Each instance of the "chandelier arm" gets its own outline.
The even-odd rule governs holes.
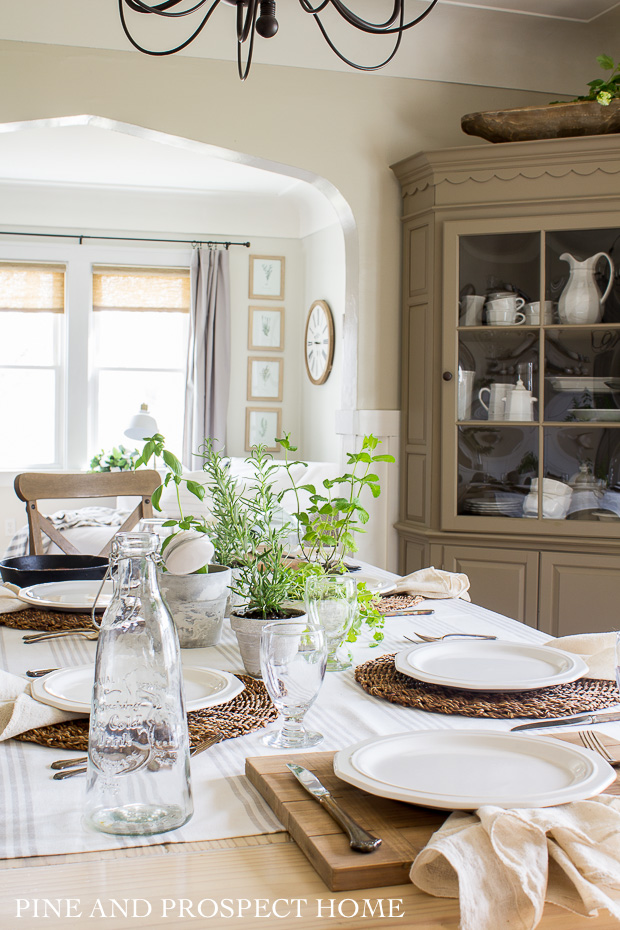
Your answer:
[[[252,43],[257,10],[258,0],[249,0],[248,5],[248,9],[244,19],[243,14],[243,2],[237,3],[237,37],[238,43],[245,43],[252,31]]]
[[[252,10],[252,18],[249,30],[250,43],[248,49],[248,58],[244,67],[242,63],[241,54],[242,44],[246,41],[248,34],[246,33],[245,38],[240,38],[238,29],[237,56],[237,60],[238,76],[243,83],[248,76],[252,63],[255,33],[255,25],[258,7],[258,0],[249,0],[249,7],[246,16],[246,25],[249,18],[250,10]],[[238,10],[238,17],[237,21],[239,26],[239,7]]]
[[[360,30],[372,34],[381,34],[385,35],[399,33],[416,25],[429,15],[437,4],[439,0],[431,0],[428,7],[414,19],[401,25],[385,28],[380,25],[370,23],[353,14],[340,0],[328,0],[341,17]],[[316,14],[322,10],[327,4],[323,3],[318,9],[313,9],[307,0],[299,0],[300,4],[305,11],[310,13],[316,17]],[[404,4],[402,10],[404,13]]]
[[[314,17],[321,32],[328,45],[336,55],[340,59],[346,64],[356,70],[367,72],[379,70],[389,63],[395,56],[400,46],[404,28],[391,30],[393,32],[397,32],[397,36],[393,50],[386,59],[377,65],[369,66],[359,65],[345,57],[336,47],[329,37],[319,17],[315,13]]]
[[[158,4],[153,7],[149,6],[141,0],[124,0],[129,8],[137,12],[144,13],[153,13],[159,16],[170,17],[174,18],[189,15],[204,6],[210,0],[198,0],[194,6],[188,9],[175,12],[167,12],[167,9],[183,1],[181,0],[165,0],[165,2]]]
[[[122,28],[129,42],[139,51],[145,54],[155,57],[160,57],[174,54],[184,49],[198,36],[205,26],[214,11],[222,0],[214,0],[214,1],[201,22],[188,39],[174,48],[168,50],[158,51],[150,50],[142,46],[132,37],[125,20],[123,5],[128,0],[119,0],[119,11]]]

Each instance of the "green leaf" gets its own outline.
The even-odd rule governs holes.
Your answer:
[[[373,456],[373,462],[382,462],[395,463],[395,457],[390,454],[381,454]]]
[[[370,488],[373,498],[377,498],[379,497],[381,493],[381,489],[379,484],[372,484],[371,483]]]
[[[182,475],[182,465],[176,456],[168,450],[162,450],[162,456],[165,463],[177,477]]]
[[[604,54],[600,54],[596,59],[600,66],[606,70],[611,70],[614,68],[614,64],[613,59],[609,56]]]
[[[156,510],[161,512],[160,501],[163,490],[163,485],[161,485],[157,488],[156,488],[151,497],[152,505]]]
[[[193,494],[202,501],[205,496],[206,490],[204,486],[198,482],[191,480],[187,480],[186,484],[188,491]]]

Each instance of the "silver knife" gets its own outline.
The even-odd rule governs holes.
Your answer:
[[[620,720],[620,711],[605,713],[589,713],[563,718],[557,718],[550,720],[543,720],[532,723],[522,724],[515,727],[511,728],[511,732],[517,731],[584,724],[589,724],[589,725]]]
[[[381,839],[375,837],[360,826],[340,805],[314,774],[302,766],[292,763],[286,763],[288,768],[310,795],[322,805],[348,836],[351,848],[357,851],[365,853],[370,853],[383,843]]]

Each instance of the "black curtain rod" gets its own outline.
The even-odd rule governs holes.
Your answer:
[[[61,234],[5,231],[0,231],[0,235],[15,236],[29,236],[63,238],[71,238],[78,239],[80,246],[85,239],[146,242],[154,242],[184,244],[192,246],[216,246],[221,245],[227,249],[231,246],[241,246],[249,248],[251,244],[250,242],[239,242],[208,240],[156,239],[158,238],[134,237],[112,236],[101,236],[77,234]]]

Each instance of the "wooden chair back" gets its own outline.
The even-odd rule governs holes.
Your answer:
[[[43,554],[43,534],[47,535],[65,554],[80,554],[78,549],[57,530],[49,519],[39,511],[39,501],[60,499],[115,498],[121,496],[140,497],[140,501],[116,532],[123,532],[133,529],[142,518],[151,517],[153,513],[151,497],[154,491],[162,482],[158,471],[145,469],[136,471],[101,473],[40,473],[34,472],[22,473],[16,476],[14,486],[18,498],[26,503],[29,532],[29,552],[33,555]],[[110,540],[99,555],[109,555]]]

